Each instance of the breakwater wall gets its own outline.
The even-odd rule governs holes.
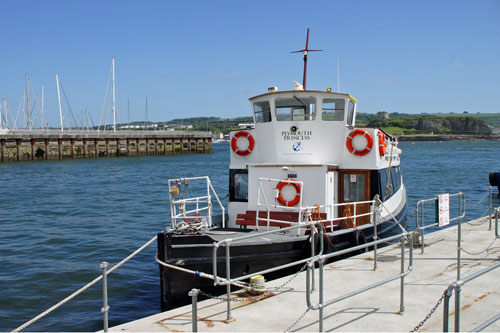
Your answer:
[[[101,131],[67,130],[63,132],[59,130],[0,130],[0,153],[0,162],[39,160],[53,160],[126,156],[170,155],[177,154],[200,154],[212,152],[212,140],[210,132],[158,131]]]

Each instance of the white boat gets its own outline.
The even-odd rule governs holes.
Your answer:
[[[311,256],[311,221],[320,221],[324,233],[321,250],[317,245],[316,251],[330,252],[372,241],[375,234],[382,237],[401,232],[407,212],[407,197],[400,167],[401,150],[395,138],[381,129],[356,126],[357,100],[349,94],[333,92],[329,87],[323,90],[305,90],[305,83],[287,91],[278,91],[276,87],[269,88],[267,93],[250,98],[255,125],[231,132],[229,199],[227,215],[218,227],[212,215],[212,201],[218,199],[207,177],[170,180],[171,227],[158,234],[158,261],[160,265],[162,311],[188,303],[191,299],[186,295],[193,287],[212,293],[225,291],[215,286],[209,275],[226,276],[225,251],[214,249],[214,244],[230,244],[230,277],[247,276],[274,266],[284,265]],[[202,196],[190,197],[181,194],[197,181],[202,181],[207,192]],[[288,268],[266,275],[267,279],[295,272],[297,267]],[[232,240],[239,239],[243,234],[245,238],[238,242]],[[292,231],[287,228],[301,225]],[[269,234],[272,229],[279,232]]]

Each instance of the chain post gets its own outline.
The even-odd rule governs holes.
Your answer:
[[[104,332],[108,332],[108,314],[109,308],[108,304],[107,287],[107,268],[109,264],[107,262],[103,262],[99,265],[102,270],[102,286],[103,304],[103,308],[102,306],[101,311],[103,314],[103,330]]]
[[[404,303],[404,282],[405,276],[404,272],[405,264],[405,236],[401,236],[401,270],[400,291],[400,314],[403,314],[405,310]]]
[[[226,274],[227,284],[226,288],[227,298],[227,316],[226,320],[229,321],[232,319],[231,308],[231,302],[230,304],[231,296],[231,289],[230,262],[230,242],[226,242]]]
[[[194,288],[187,294],[192,297],[192,332],[198,332],[197,324],[198,320],[197,311],[197,297],[200,291],[200,290]]]

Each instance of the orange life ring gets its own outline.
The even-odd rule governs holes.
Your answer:
[[[240,131],[236,133],[235,133],[231,141],[231,146],[233,151],[237,154],[241,156],[246,156],[250,154],[254,148],[255,142],[255,141],[253,137],[249,132],[245,131]],[[248,139],[249,143],[249,144],[246,150],[240,150],[237,145],[237,141],[240,137],[244,137]]]
[[[350,153],[351,153],[357,156],[363,156],[369,153],[371,150],[373,146],[373,139],[372,135],[365,130],[363,129],[356,129],[352,131],[351,131],[347,138],[346,142],[346,146]],[[367,143],[364,149],[358,150],[353,147],[352,142],[353,138],[359,135],[364,136],[367,142]]]
[[[281,205],[285,206],[290,207],[294,206],[298,204],[300,200],[300,193],[301,189],[300,184],[296,183],[292,183],[290,179],[286,179],[284,180],[279,182],[276,188],[278,191],[278,195],[277,200]],[[283,197],[281,191],[285,186],[290,186],[294,187],[296,192],[295,196],[292,200],[286,201]]]
[[[379,152],[380,156],[384,157],[386,152],[385,137],[385,133],[381,131],[378,131],[379,148]]]

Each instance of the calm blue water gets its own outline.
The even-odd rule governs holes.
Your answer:
[[[212,154],[68,161],[11,163],[0,165],[0,331],[12,330],[77,290],[100,274],[99,264],[103,261],[115,264],[150,239],[168,224],[168,203],[167,182],[168,178],[209,175],[220,197],[226,197],[228,182],[229,144],[215,144]],[[399,145],[403,150],[403,173],[409,196],[411,211],[418,200],[430,198],[439,193],[464,191],[469,204],[467,214],[470,218],[481,216],[487,207],[487,201],[473,207],[488,191],[488,172],[499,171],[500,144],[495,142],[404,142]],[[130,262],[108,277],[110,313],[109,319],[112,326],[159,312],[159,271],[154,259],[155,243]],[[93,331],[102,329],[101,300],[101,285],[97,285],[29,327],[27,331]],[[495,187],[494,206],[500,205]]]

